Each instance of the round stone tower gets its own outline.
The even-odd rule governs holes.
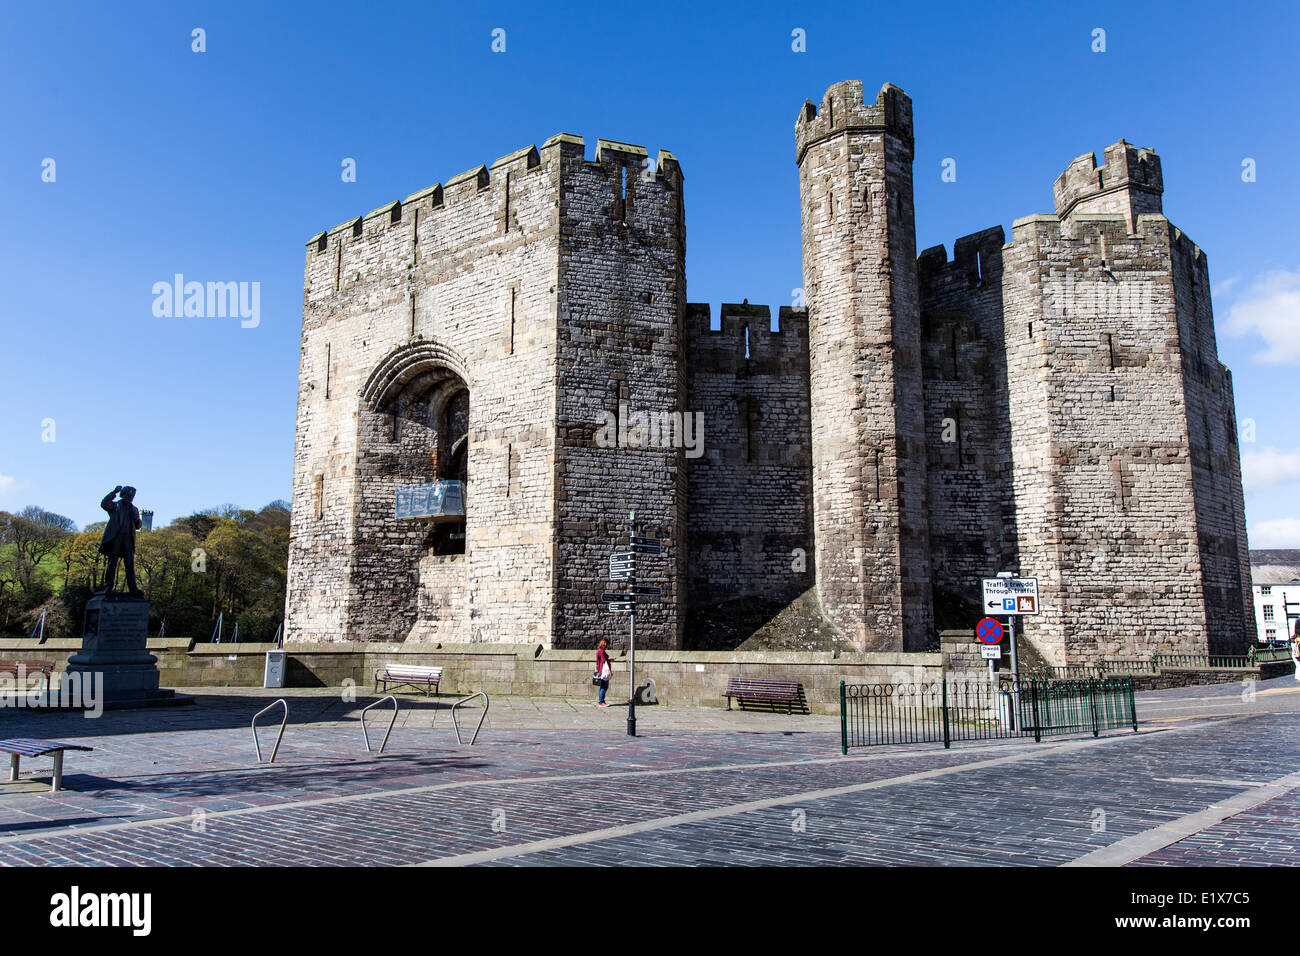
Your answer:
[[[926,499],[926,473],[912,177],[913,145],[911,100],[900,89],[885,84],[874,102],[864,103],[859,80],[832,85],[818,107],[807,101],[796,124],[797,160],[800,172],[804,286],[809,313],[814,522],[817,589],[825,615],[848,637],[865,650],[919,650],[933,640]]]

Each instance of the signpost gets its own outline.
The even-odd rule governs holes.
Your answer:
[[[1003,625],[995,619],[986,616],[978,624],[976,628],[976,635],[981,643],[981,658],[989,661],[989,672],[991,684],[996,685],[996,666],[994,662],[1001,659],[1001,652],[1000,643],[1003,637]]]
[[[638,597],[656,597],[662,595],[662,588],[654,586],[636,585],[637,555],[659,556],[663,553],[659,539],[637,535],[636,518],[634,510],[629,516],[629,546],[627,551],[611,555],[609,563],[609,580],[627,582],[625,592],[602,592],[600,600],[606,603],[610,612],[627,613],[629,617],[629,694],[627,732],[629,736],[636,736],[635,697],[635,616]]]
[[[1039,614],[1038,582],[1036,578],[1015,578],[1008,572],[1003,572],[996,577],[982,579],[983,608],[986,612],[997,613],[1007,616],[1011,651],[1011,667],[1013,679],[1018,682],[1018,668],[1015,621],[1018,616]]]
[[[982,602],[984,613],[995,613],[1007,616],[1013,686],[1012,703],[1015,730],[1020,730],[1018,682],[1019,678],[1015,623],[1018,616],[1026,615],[1031,616],[1040,613],[1037,578],[1016,578],[1009,572],[1000,572],[996,578],[982,578]],[[995,666],[990,659],[991,677]]]
[[[983,612],[1010,616],[1027,615],[1035,615],[1039,614],[1038,583],[1036,578],[997,577],[982,579]]]
[[[992,618],[984,618],[979,623],[976,630],[977,636],[983,644],[996,645],[1002,640],[1003,630],[1001,623]]]

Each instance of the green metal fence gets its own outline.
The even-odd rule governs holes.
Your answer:
[[[1157,668],[1193,668],[1216,669],[1249,669],[1255,665],[1249,655],[1156,654],[1152,660]]]
[[[1028,679],[995,687],[986,681],[950,681],[851,685],[842,681],[840,687],[842,753],[851,747],[942,742],[947,748],[955,741],[1033,736],[1037,742],[1045,736],[1116,729],[1129,726],[1136,732],[1138,725],[1130,677],[1074,680]]]
[[[1039,679],[1075,680],[1093,678],[1100,679],[1125,675],[1153,674],[1162,669],[1250,670],[1265,662],[1290,659],[1290,652],[1285,648],[1252,648],[1244,655],[1177,654],[1158,654],[1146,659],[1120,659],[1100,660],[1087,665],[1043,666],[1035,669],[1027,675]]]
[[[1042,680],[1076,680],[1093,678],[1102,679],[1127,675],[1144,674],[1154,674],[1157,669],[1154,659],[1109,659],[1086,665],[1069,665],[1059,666],[1043,665],[1025,673],[1024,677]]]
[[[1263,663],[1292,660],[1292,655],[1290,649],[1284,646],[1251,647],[1248,655],[1254,663]]]

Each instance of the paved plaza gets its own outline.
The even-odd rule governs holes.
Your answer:
[[[1142,730],[1067,738],[857,749],[840,756],[838,718],[651,706],[638,709],[640,737],[626,737],[624,707],[597,708],[588,702],[494,698],[477,745],[457,745],[445,699],[406,696],[385,754],[366,753],[357,711],[375,697],[346,701],[341,690],[194,689],[195,706],[107,713],[100,719],[13,709],[0,712],[0,735],[56,738],[94,746],[93,752],[68,754],[65,793],[48,793],[49,758],[26,761],[21,782],[0,787],[0,865],[799,865],[1294,865],[1300,862],[1300,684],[1290,677],[1259,683],[1251,696],[1238,684],[1145,693],[1137,698]],[[248,723],[253,713],[283,693],[291,716],[275,764],[257,764]],[[371,740],[381,740],[390,714],[385,705],[369,712]],[[272,747],[279,715],[267,715],[260,731],[264,753]],[[459,715],[466,742],[479,714],[468,705]]]

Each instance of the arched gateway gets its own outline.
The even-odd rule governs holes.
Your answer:
[[[356,546],[370,557],[362,585],[389,610],[392,639],[404,639],[410,631],[426,626],[448,639],[455,639],[466,601],[466,564],[470,463],[470,390],[465,363],[456,352],[438,343],[422,342],[397,348],[378,363],[361,390],[358,424],[357,477],[360,502],[355,530]],[[358,618],[372,621],[360,603]]]

